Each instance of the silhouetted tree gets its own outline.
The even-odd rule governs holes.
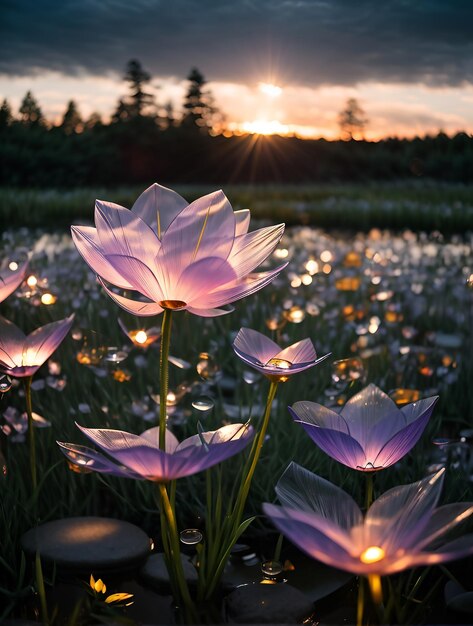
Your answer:
[[[365,115],[364,111],[355,98],[349,98],[347,101],[344,109],[340,113],[338,118],[342,139],[352,140],[357,136],[363,136],[363,132],[368,120]]]
[[[83,122],[81,116],[79,112],[76,104],[74,100],[70,100],[65,111],[62,122],[60,126],[66,134],[70,134],[80,132],[83,128]]]
[[[7,99],[5,98],[2,103],[0,110],[0,128],[4,128],[10,125],[13,119],[11,107]]]
[[[90,130],[98,126],[103,126],[103,122],[101,116],[98,112],[93,112],[89,117],[84,123],[84,129],[89,130]]]
[[[168,101],[164,106],[163,125],[165,129],[174,127],[176,123],[176,120],[174,112],[174,107],[172,101]]]
[[[40,108],[38,104],[31,91],[28,91],[23,99],[19,109],[19,112],[21,116],[21,122],[26,125],[31,126],[35,126],[44,124],[44,119]]]
[[[126,103],[127,111],[130,118],[138,117],[143,115],[146,108],[154,104],[154,96],[150,93],[144,92],[144,86],[151,81],[151,77],[149,73],[144,70],[138,60],[133,59],[128,62],[126,73],[124,77],[125,81],[129,83],[131,92]]]
[[[209,90],[204,90],[207,81],[197,68],[193,68],[187,78],[190,83],[184,101],[184,113],[181,121],[181,125],[190,129],[200,129],[206,133],[213,127],[217,117],[219,116],[219,112],[216,106],[215,108],[213,96]]]

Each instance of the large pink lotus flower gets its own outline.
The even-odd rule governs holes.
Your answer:
[[[121,477],[150,480],[157,482],[166,482],[194,474],[211,467],[240,452],[253,438],[253,428],[245,424],[231,424],[214,431],[203,432],[190,437],[179,443],[177,439],[170,431],[166,429],[165,451],[159,448],[159,427],[152,428],[139,435],[113,429],[91,429],[78,426],[85,435],[105,452],[112,460],[100,453],[88,447],[69,443],[57,442],[65,456],[74,464],[84,469]]]
[[[449,504],[436,508],[443,484],[444,469],[413,484],[395,487],[386,492],[373,503],[364,517],[360,509],[351,496],[331,483],[292,462],[277,484],[276,490],[283,507],[264,503],[263,509],[279,530],[308,555],[331,566],[364,576],[392,574],[418,565],[431,565],[464,557],[473,553],[473,533],[459,539],[449,540],[444,536],[473,514],[473,502]]]
[[[279,382],[285,382],[292,375],[306,370],[316,365],[326,359],[330,353],[318,358],[315,349],[311,340],[307,338],[283,349],[266,336],[254,330],[247,328],[241,328],[233,343],[233,348],[236,354],[247,364],[260,372],[272,380]]]
[[[7,297],[13,293],[25,278],[28,267],[28,263],[27,261],[14,270],[7,268],[0,270],[0,302],[4,301]]]
[[[374,384],[370,384],[348,401],[339,413],[313,402],[301,401],[294,404],[289,410],[296,422],[300,424],[319,447],[334,459],[351,468],[368,472],[384,469],[400,460],[418,441],[431,415],[439,396],[432,397],[409,404],[399,409],[391,399]]]
[[[0,370],[14,377],[32,377],[42,364],[54,353],[69,331],[73,322],[74,314],[65,319],[50,323],[35,330],[27,336],[13,323],[0,316]]]
[[[250,215],[248,210],[233,212],[231,205],[222,191],[211,193],[188,204],[179,194],[155,183],[141,195],[130,210],[112,203],[97,200],[95,210],[95,228],[72,226],[73,240],[80,253],[99,278],[108,295],[125,310],[140,316],[160,314],[163,309],[186,310],[200,316],[217,316],[228,312],[221,307],[253,293],[271,282],[286,265],[261,273],[253,273],[270,255],[283,235],[284,225],[272,226],[248,233]],[[113,293],[106,282],[123,289],[137,291],[146,301],[132,299]]]

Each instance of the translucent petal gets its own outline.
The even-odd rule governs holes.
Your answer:
[[[295,420],[321,427],[339,431],[349,435],[350,433],[347,423],[341,415],[317,403],[306,401],[298,401],[289,409]]]
[[[237,277],[242,277],[251,272],[260,265],[270,256],[280,240],[284,232],[284,224],[280,224],[275,226],[266,227],[241,236],[235,239],[228,261],[234,269]]]
[[[131,211],[114,203],[96,200],[95,222],[104,255],[121,255],[135,257],[147,265],[152,264],[160,248],[161,244],[156,234],[147,224]]]
[[[163,310],[156,302],[143,302],[130,299],[115,293],[109,289],[105,283],[99,278],[99,281],[106,292],[117,304],[125,310],[134,315],[141,316],[152,316],[160,314]]]
[[[227,259],[233,245],[235,230],[235,220],[232,207],[221,190],[207,195],[194,201],[178,214],[162,237],[162,247],[156,260],[158,271],[162,271],[164,275],[164,282],[163,287],[167,289],[176,285],[184,269],[192,263],[209,256]]]
[[[236,301],[254,293],[267,285],[275,279],[278,275],[287,265],[286,263],[271,271],[248,275],[246,279],[242,279],[223,286],[204,298],[202,298],[202,302],[194,303],[194,307],[197,306],[204,308],[216,308]]]
[[[238,333],[233,343],[233,348],[238,356],[251,365],[257,362],[264,365],[280,351],[279,346],[273,341],[263,334],[252,329],[243,327]]]
[[[315,349],[312,342],[308,337],[280,351],[275,357],[286,360],[294,364],[301,363],[307,363],[314,362],[317,357]]]
[[[314,527],[311,523],[316,516],[311,516],[306,513],[292,510],[265,503],[262,510],[271,520],[281,533],[288,537],[290,541],[311,557],[334,567],[351,570],[346,566],[354,561],[346,549],[323,532],[331,526],[322,518],[318,517],[321,528]]]
[[[235,279],[235,273],[233,269],[226,260],[216,257],[209,256],[193,263],[184,269],[175,288],[171,288],[171,291],[167,293],[168,299],[177,300],[181,300],[191,306],[193,302],[198,300],[217,288],[221,285],[229,282]]]
[[[92,270],[105,280],[119,287],[126,289],[132,288],[130,283],[120,274],[116,270],[105,257],[101,245],[96,229],[92,227],[84,227],[72,226],[71,229],[72,238],[77,249],[83,258]]]
[[[406,423],[410,423],[418,419],[423,413],[428,413],[428,420],[433,411],[434,407],[437,402],[439,398],[438,396],[433,396],[407,405],[401,408],[401,411],[404,416],[406,420]]]
[[[135,202],[131,210],[135,214],[150,226],[160,239],[171,223],[180,212],[188,205],[187,201],[174,191],[158,184],[154,183],[141,194]]]
[[[331,521],[340,528],[347,530],[363,522],[363,517],[360,509],[352,497],[338,487],[297,464],[292,461],[279,480],[275,488],[279,499],[284,506],[289,508],[316,514]]]
[[[26,338],[24,334],[16,325],[0,315],[0,359],[7,367],[21,366],[23,353],[23,348]]]
[[[165,449],[166,453],[170,454],[174,453],[179,444],[178,440],[172,432],[166,429],[165,440]],[[140,436],[142,437],[155,446],[159,448],[159,427],[153,427],[143,432]]]
[[[234,307],[229,307],[225,309],[220,309],[216,308],[212,309],[205,309],[193,307],[188,306],[186,310],[195,315],[203,317],[215,317],[224,315],[234,312]]]
[[[74,319],[74,314],[65,319],[51,323],[37,329],[27,336],[24,344],[23,355],[23,366],[40,366],[52,355],[64,339],[70,330]]]
[[[366,515],[365,524],[366,539],[367,545],[376,545],[382,547],[386,552],[393,553],[400,549],[407,549],[416,545],[426,526],[438,501],[443,483],[444,469],[415,483],[396,487],[389,490],[379,497],[370,508]]]
[[[26,272],[28,268],[28,261],[26,261],[14,271],[6,269],[0,273],[0,302],[4,301],[8,296],[12,294],[23,281],[26,275]]]
[[[384,444],[381,448],[373,463],[377,466],[387,467],[395,463],[409,452],[419,440],[429,419],[431,411],[433,410],[433,404],[431,409],[423,413],[414,421],[403,428]],[[382,437],[386,436],[387,432],[381,432],[379,435],[379,442],[382,442]],[[373,433],[373,437],[376,437],[377,433]]]
[[[134,474],[130,471],[120,467],[100,453],[92,449],[85,446],[56,441],[62,452],[71,462],[84,468],[96,472],[110,474],[121,477],[139,478],[139,476]]]
[[[448,533],[470,518],[473,514],[473,502],[462,502],[444,505],[436,509],[432,515],[423,532],[422,536],[419,540],[416,547],[422,549],[429,546],[434,543],[436,544],[440,540]]]
[[[393,419],[398,419],[400,412],[395,403],[382,391],[377,386],[370,384],[350,399],[344,407],[341,412],[349,427],[351,436],[355,438],[364,449],[367,445],[370,431],[377,422],[389,416]]]
[[[249,228],[250,222],[250,211],[247,209],[243,209],[234,212],[235,220],[235,237],[242,235],[247,233]]]
[[[107,259],[116,269],[131,284],[133,289],[140,292],[154,302],[159,302],[164,299],[162,290],[154,273],[150,268],[135,257],[119,255],[107,255]]]

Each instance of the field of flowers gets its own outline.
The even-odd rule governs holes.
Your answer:
[[[237,358],[231,346],[241,327],[258,330],[283,347],[310,337],[319,357],[331,352],[329,358],[280,385],[246,507],[247,516],[256,516],[241,540],[256,548],[258,566],[280,552],[275,526],[263,515],[262,502],[275,502],[275,485],[291,460],[342,488],[358,502],[365,500],[365,475],[336,462],[318,448],[291,416],[286,408],[299,401],[316,402],[336,411],[370,382],[380,387],[399,407],[438,395],[439,400],[423,434],[412,452],[373,478],[375,496],[447,467],[441,503],[471,500],[473,473],[473,353],[471,339],[473,315],[473,234],[464,231],[472,222],[472,205],[466,196],[454,203],[438,202],[431,233],[367,229],[376,201],[359,197],[348,211],[346,198],[332,196],[317,200],[297,197],[288,211],[284,198],[256,201],[256,216],[276,224],[279,215],[288,214],[290,223],[313,222],[312,206],[339,224],[340,231],[332,232],[309,226],[290,226],[262,269],[289,264],[266,288],[235,304],[235,312],[221,317],[200,317],[176,311],[170,347],[169,389],[166,400],[168,425],[181,441],[201,428],[204,432],[250,419],[255,429],[264,412],[269,383],[266,377]],[[77,251],[67,230],[16,227],[3,231],[0,242],[1,271],[12,270],[30,259],[24,282],[1,305],[1,314],[27,333],[42,325],[74,315],[69,335],[35,375],[31,387],[36,439],[37,490],[32,496],[24,388],[21,378],[2,376],[0,392],[0,538],[0,618],[44,616],[43,598],[49,597],[49,622],[54,623],[53,571],[43,575],[41,567],[31,568],[21,549],[20,537],[36,523],[70,516],[99,515],[130,521],[142,527],[156,545],[160,541],[157,491],[153,482],[128,480],[92,471],[64,457],[55,441],[87,444],[75,424],[90,428],[116,428],[136,434],[159,424],[160,405],[159,355],[162,316],[135,317],[114,305]],[[410,622],[462,618],[460,613],[448,614],[443,594],[446,583],[467,586],[472,564],[464,562],[461,569],[449,566],[399,575],[394,584],[402,591],[404,612],[392,605],[390,620]],[[206,501],[206,474],[198,474],[180,479],[176,499],[179,529],[203,529]],[[422,226],[433,214],[420,205],[433,207],[426,199],[386,200],[387,223],[398,228],[409,211]],[[152,593],[133,583],[134,604],[127,609],[130,619],[159,620],[142,607],[152,605]],[[53,226],[57,215],[83,218],[87,211],[76,212],[76,200],[53,194],[52,210],[45,221]],[[33,224],[39,223],[40,207],[49,202],[43,193],[29,208]],[[315,605],[317,618],[330,619],[335,603]],[[17,210],[3,193],[9,223],[18,224]],[[78,616],[66,618],[59,612],[55,623],[82,623]],[[230,490],[232,476],[223,471],[219,478]],[[235,457],[222,467],[243,465],[245,458]],[[344,593],[353,596],[353,582],[344,580]],[[128,206],[127,201],[108,192],[107,197]],[[122,592],[126,589],[126,580],[114,582]],[[101,596],[95,580],[91,593]],[[283,542],[282,555],[291,549]]]

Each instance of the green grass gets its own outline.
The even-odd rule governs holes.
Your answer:
[[[340,228],[366,231],[373,227],[397,229],[408,228],[427,231],[438,230],[444,233],[462,232],[473,228],[473,186],[432,182],[402,181],[398,183],[379,183],[350,185],[346,184],[294,185],[252,185],[226,186],[224,190],[235,208],[250,208],[254,218],[285,221],[289,225],[308,224],[324,228]],[[72,223],[92,220],[95,198],[112,201],[130,208],[144,187],[108,189],[36,190],[0,189],[0,214],[6,225],[19,226],[27,224],[31,227],[66,228]],[[190,201],[214,189],[207,185],[197,186],[179,186],[175,189]]]

